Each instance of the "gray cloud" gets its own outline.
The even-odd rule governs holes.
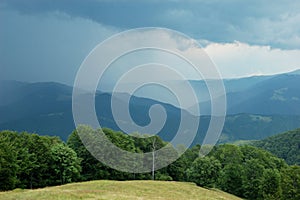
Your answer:
[[[151,0],[147,1],[137,1],[139,0],[127,1],[80,0],[29,0],[25,1],[19,0],[6,0],[2,2],[7,8],[16,9],[22,13],[27,14],[37,14],[47,12],[60,11],[74,17],[88,18],[99,23],[124,29],[148,26],[161,26],[178,30],[198,39],[203,39],[215,42],[231,42],[236,40],[252,44],[267,45],[280,48],[299,48],[300,44],[290,40],[299,40],[300,30],[295,24],[299,21],[299,16],[300,2],[291,0],[285,1],[266,1],[256,0],[247,2],[235,0],[224,1],[220,0],[206,1],[201,0],[179,1],[174,0],[164,1]]]

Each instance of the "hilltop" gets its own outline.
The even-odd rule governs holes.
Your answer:
[[[13,191],[0,193],[0,199],[10,200],[11,199],[44,199],[46,200],[51,199],[55,200],[64,199],[107,199],[111,200],[116,199],[128,199],[132,200],[137,199],[170,199],[174,200],[178,199],[201,200],[215,200],[219,199],[226,200],[238,200],[239,198],[224,192],[216,190],[211,190],[199,187],[192,183],[175,182],[157,181],[112,181],[103,180],[99,181],[95,181],[76,183],[53,187],[48,187],[43,189],[29,190],[23,190],[17,189]]]

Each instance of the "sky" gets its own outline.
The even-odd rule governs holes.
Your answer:
[[[153,0],[28,0],[0,0],[0,80],[14,80],[34,82],[45,81],[53,81],[73,85],[76,74],[82,62],[96,45],[117,33],[135,28],[148,27],[161,27],[175,30],[183,33],[199,42],[208,55],[216,65],[223,78],[235,78],[256,75],[265,75],[281,73],[300,69],[300,2],[291,0],[282,1],[276,0],[272,1],[262,0],[245,1],[239,0],[212,0],[208,1],[202,0],[167,0],[163,1]],[[146,61],[146,55],[139,58]],[[121,45],[128,45],[125,40]],[[174,43],[179,42],[174,38]]]

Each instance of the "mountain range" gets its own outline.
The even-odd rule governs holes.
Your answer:
[[[261,139],[282,132],[300,127],[300,70],[295,72],[268,76],[261,76],[224,80],[227,98],[227,114],[224,127],[219,143],[240,140],[254,140]],[[72,87],[60,83],[48,82],[32,83],[13,81],[0,81],[0,130],[7,129],[21,131],[35,132],[45,135],[56,135],[66,140],[68,136],[75,128],[72,113]],[[181,115],[184,117],[200,118],[200,126],[193,144],[201,143],[210,121],[210,103],[207,97],[207,89],[204,81],[190,81],[191,85],[203,101],[198,101],[202,112],[200,116],[194,116],[191,111],[193,109],[193,105],[187,110],[179,108],[170,102],[164,102],[157,98],[152,99],[139,96],[131,96],[129,108],[131,116],[138,125],[147,125],[150,121],[148,111],[151,105],[158,104],[162,105],[165,109],[168,117],[165,125],[158,134],[165,140],[170,141],[174,136],[178,128]],[[96,102],[96,108],[98,119],[102,127],[108,127],[116,130],[120,130],[113,118],[110,106],[112,93],[98,91],[95,96]],[[124,100],[121,98],[116,103],[126,106]],[[130,94],[122,94],[123,96]]]

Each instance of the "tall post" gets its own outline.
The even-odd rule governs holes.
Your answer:
[[[152,143],[152,180],[155,180],[155,139],[156,141],[155,135]]]

